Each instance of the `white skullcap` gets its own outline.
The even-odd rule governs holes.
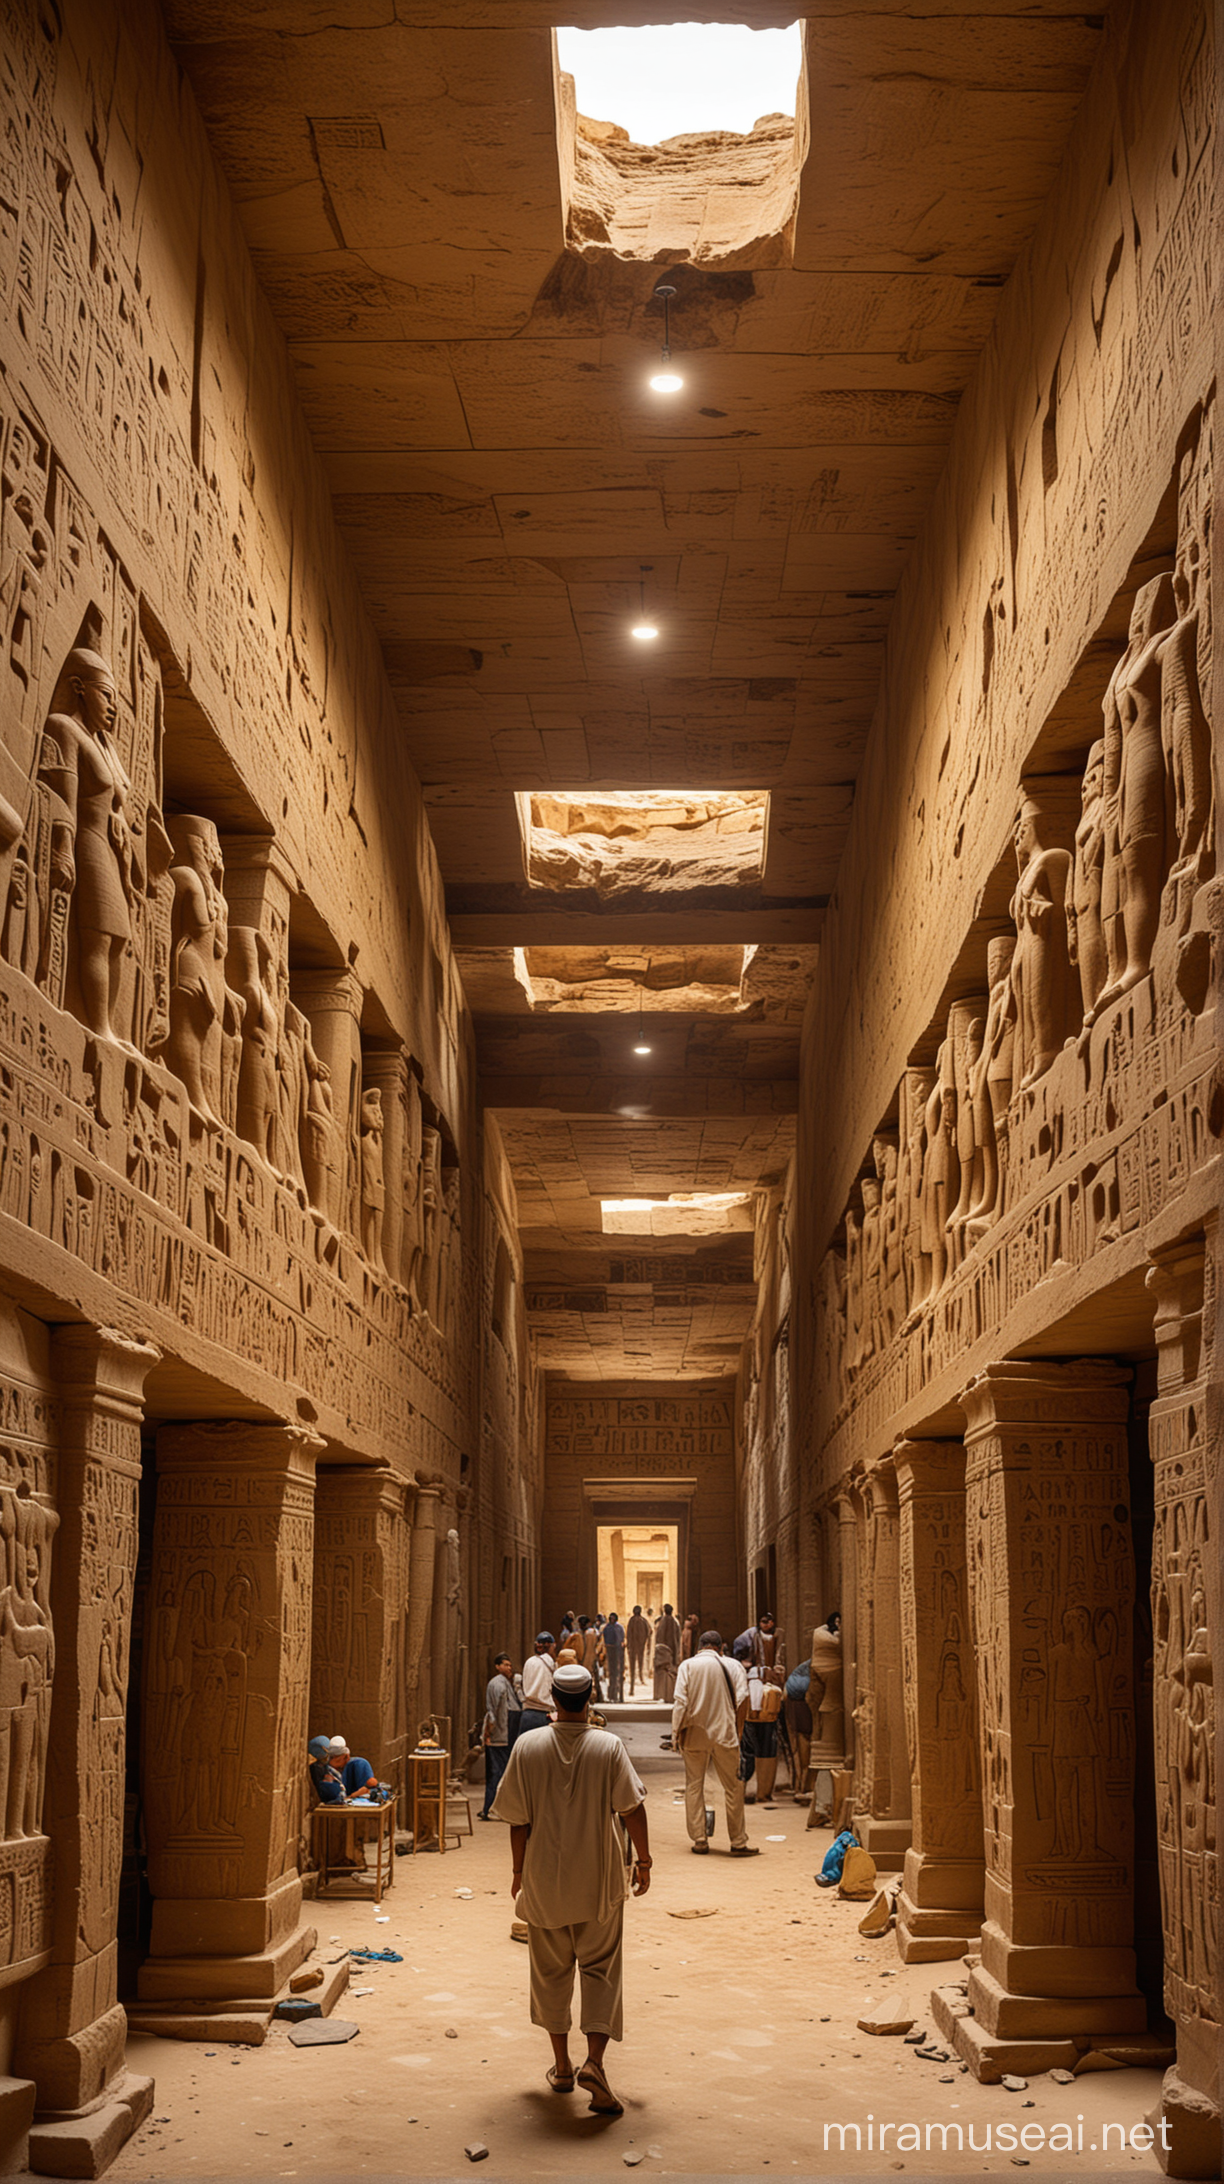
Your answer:
[[[329,1738],[329,1747],[332,1752],[344,1751],[348,1749],[347,1740],[342,1736],[336,1735]]]
[[[553,1687],[575,1696],[587,1693],[593,1688],[593,1680],[587,1669],[579,1663],[565,1664],[557,1670],[553,1678]]]

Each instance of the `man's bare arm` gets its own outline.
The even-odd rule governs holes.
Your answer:
[[[527,1842],[531,1831],[529,1825],[511,1825],[512,1875],[512,1898],[517,1897],[522,1883],[523,1864]]]
[[[649,1852],[648,1825],[645,1804],[638,1805],[633,1811],[620,1815],[627,1829],[637,1860],[633,1884],[633,1893],[637,1896],[643,1896],[649,1889],[652,1863]]]

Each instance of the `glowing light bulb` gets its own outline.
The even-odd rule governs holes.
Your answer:
[[[649,385],[654,391],[664,394],[670,394],[680,391],[685,383],[682,376],[672,370],[661,370],[650,377]]]
[[[657,627],[647,622],[643,622],[634,626],[631,633],[634,638],[640,641],[650,641],[656,639],[659,633]]]
[[[632,1051],[637,1055],[649,1055],[652,1051],[650,1044],[636,1044]]]

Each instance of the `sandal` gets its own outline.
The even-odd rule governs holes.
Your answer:
[[[591,2094],[590,2108],[597,2113],[612,2115],[624,2114],[623,2106],[612,2092],[601,2065],[588,2059],[577,2072],[576,2082]]]
[[[572,2067],[567,2074],[560,2072],[556,2066],[551,2066],[546,2073],[546,2080],[554,2092],[563,2093],[569,2093],[574,2090],[575,2080]]]

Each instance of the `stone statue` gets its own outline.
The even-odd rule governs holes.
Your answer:
[[[377,1087],[367,1089],[362,1096],[360,1126],[361,1232],[363,1249],[372,1263],[382,1265],[382,1237],[386,1198],[383,1152],[384,1122],[381,1091]]]
[[[1009,907],[1018,931],[1011,973],[1012,1003],[1015,1025],[1015,1069],[1021,1090],[1033,1084],[1049,1069],[1071,1033],[1074,1016],[1066,909],[1071,867],[1070,852],[1047,844],[1049,826],[1039,797],[1025,793],[1015,824],[1014,839],[1019,879]]]
[[[47,891],[37,978],[58,1006],[67,996],[70,940],[81,1019],[97,1037],[130,1046],[119,1020],[121,981],[133,944],[133,913],[144,876],[138,853],[141,825],[129,780],[111,734],[117,715],[117,689],[109,663],[92,650],[77,648],[69,654],[57,691],[64,709],[51,712],[43,733],[37,767],[37,786],[46,795],[46,871],[38,876]]]
[[[435,1326],[439,1325],[441,1281],[439,1262],[442,1224],[441,1134],[435,1127],[423,1126],[421,1134],[421,1250],[420,1303]]]
[[[50,1548],[59,1517],[22,1493],[0,1494],[0,1537],[3,1541],[5,1583],[0,1598],[0,1811],[5,1840],[19,1840],[40,1834],[55,1648],[48,1597]]]
[[[904,1311],[903,1304],[899,1310],[902,1281],[900,1219],[898,1193],[899,1154],[897,1140],[891,1135],[876,1134],[872,1142],[872,1157],[881,1192],[881,1339],[885,1344],[891,1341]]]
[[[307,1082],[305,1052],[310,1030],[306,1018],[289,997],[289,977],[287,965],[282,963],[278,975],[279,1046],[278,1055],[279,1158],[286,1177],[305,1189],[303,1154],[307,1100]]]
[[[959,1170],[959,1189],[956,1203],[947,1220],[950,1262],[953,1270],[961,1264],[970,1245],[965,1233],[971,1205],[980,1181],[981,1163],[972,1090],[973,1075],[984,1044],[985,1003],[978,1000],[952,1003],[947,1024],[951,1040],[956,1091],[956,1145]]]
[[[813,1720],[810,1765],[831,1769],[845,1764],[844,1675],[839,1612],[833,1610],[822,1625],[813,1630],[808,1704]]]
[[[1104,740],[1098,738],[1089,752],[1082,788],[1082,811],[1075,835],[1075,849],[1071,894],[1067,911],[1069,954],[1079,976],[1084,1021],[1089,1020],[1106,982],[1107,960],[1102,913],[1102,889],[1105,845]]]
[[[1108,959],[1106,982],[1090,1014],[1089,1022],[1147,975],[1159,924],[1161,889],[1170,860],[1166,816],[1167,784],[1162,728],[1161,652],[1177,616],[1172,576],[1167,571],[1142,587],[1134,600],[1128,645],[1111,678],[1103,704],[1105,832],[1101,911]]]
[[[212,820],[196,815],[177,815],[167,822],[174,855],[171,872],[175,895],[172,917],[168,1037],[164,1060],[185,1086],[191,1105],[209,1121],[222,1121],[222,1042],[226,1000],[227,908],[222,890],[223,866],[218,834]]]
[[[863,1204],[862,1255],[862,1316],[864,1361],[882,1347],[882,1279],[883,1271],[882,1196],[880,1179],[874,1173],[861,1178],[861,1189]]]
[[[978,1152],[978,1187],[969,1211],[966,1236],[975,1242],[1002,1211],[1003,1162],[1008,1110],[1012,1089],[1015,1027],[1010,1008],[1011,970],[1016,944],[1011,936],[999,936],[988,943],[987,964],[989,995],[981,1045],[970,1075],[970,1096],[973,1102],[975,1138]]]
[[[277,1014],[272,978],[271,948],[265,936],[257,928],[240,926],[231,928],[228,955],[228,973],[244,1005],[241,1029],[242,1045],[237,1097],[237,1130],[254,1147],[274,1173],[279,1173],[277,1120],[279,1112]]]

